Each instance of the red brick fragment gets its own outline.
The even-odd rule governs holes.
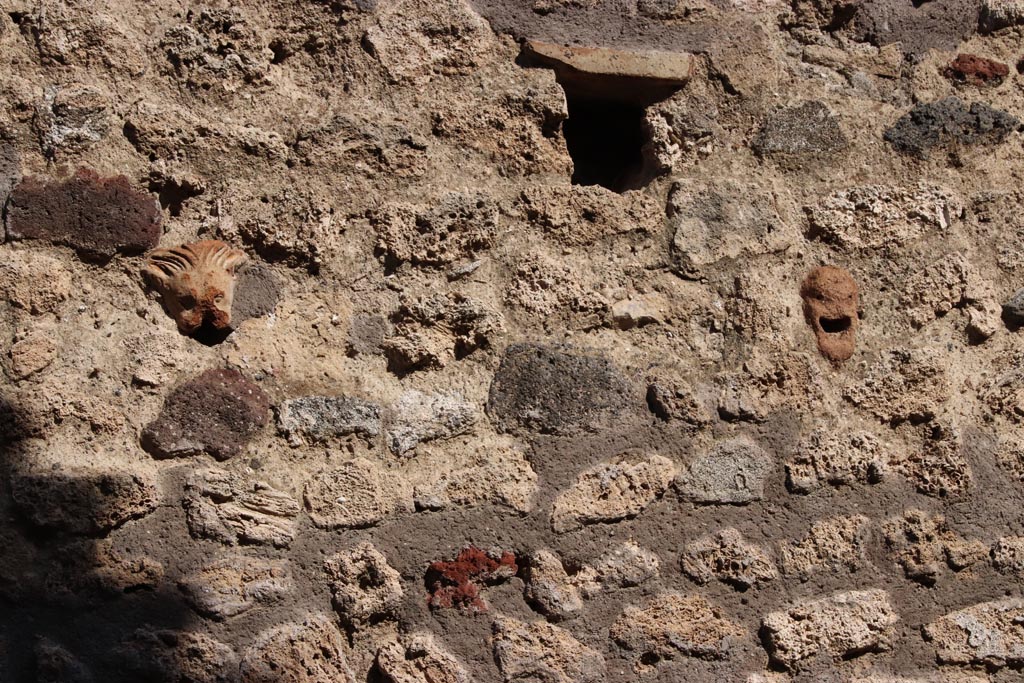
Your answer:
[[[156,246],[161,232],[161,212],[158,202],[149,194],[134,190],[125,176],[102,177],[90,169],[81,168],[68,180],[51,182],[37,177],[24,177],[11,193],[6,217],[6,236],[8,240],[37,239],[68,246],[87,256],[106,259],[119,252],[130,254],[141,253]]]
[[[942,71],[946,77],[956,82],[979,86],[988,85],[992,86],[999,85],[1005,79],[1009,72],[1008,65],[975,55],[962,53]]]
[[[479,592],[483,586],[501,583],[516,575],[518,571],[515,555],[509,551],[495,552],[487,552],[474,546],[470,546],[463,549],[453,561],[436,561],[430,564],[425,575],[425,584],[429,593],[428,604],[432,609],[456,607],[467,612],[486,612],[488,607]]]

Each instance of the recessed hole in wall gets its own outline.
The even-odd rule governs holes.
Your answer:
[[[644,147],[651,139],[645,123],[646,108],[669,98],[682,87],[682,82],[658,77],[589,72],[572,67],[527,43],[517,61],[521,66],[551,68],[566,97],[568,116],[561,126],[574,168],[571,182],[578,185],[599,185],[619,193],[644,187],[661,172],[645,157]],[[585,53],[589,48],[578,48]]]
[[[566,91],[569,117],[562,126],[568,150],[574,165],[572,183],[580,185],[599,185],[618,192],[644,185],[644,162],[642,148],[646,140],[643,126],[644,108],[615,100],[575,97]]]

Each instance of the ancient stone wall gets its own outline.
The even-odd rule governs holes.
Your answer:
[[[547,683],[661,681],[696,683],[1010,683],[1024,670],[1024,353],[1018,328],[1024,324],[1024,5],[1018,0],[257,0],[192,4],[114,0],[0,0],[0,682]]]

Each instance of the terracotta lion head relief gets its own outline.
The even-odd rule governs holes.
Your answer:
[[[180,333],[191,336],[206,325],[215,330],[222,331],[230,329],[232,307],[235,289],[235,270],[248,260],[245,253],[217,240],[205,240],[169,248],[157,249],[149,253],[143,274],[161,294],[165,308],[175,320]]]

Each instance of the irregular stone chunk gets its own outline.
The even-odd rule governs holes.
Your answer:
[[[335,609],[346,623],[353,625],[363,625],[393,615],[401,603],[404,594],[398,572],[388,564],[387,558],[368,542],[363,542],[349,550],[338,553],[326,561],[325,568],[330,581]]]
[[[635,232],[645,233],[654,231],[662,222],[662,209],[646,193],[636,192],[617,193],[597,185],[574,185],[569,187],[545,186],[524,190],[519,199],[521,209],[530,225],[540,228],[548,236],[565,245],[580,246],[594,243],[608,237]]]
[[[475,454],[470,461],[449,470],[432,468],[431,480],[414,488],[414,498],[417,509],[440,510],[456,507],[473,507],[489,503],[504,506],[523,514],[533,510],[533,501],[537,488],[537,475],[519,447],[506,447],[499,444]]]
[[[1007,536],[999,539],[992,548],[991,553],[993,566],[1000,572],[1024,575],[1024,537],[1018,536]]]
[[[343,637],[327,615],[314,615],[301,622],[294,622],[275,627],[261,633],[243,655],[240,667],[241,683],[356,683],[356,679],[346,661]]]
[[[279,429],[286,434],[291,445],[301,445],[308,439],[314,442],[325,442],[335,438],[354,434],[369,438],[376,438],[381,432],[381,409],[379,405],[356,397],[342,396],[306,396],[285,401],[278,407],[277,420]]]
[[[422,443],[442,439],[446,439],[466,433],[479,420],[479,414],[475,406],[463,399],[460,395],[452,393],[438,393],[426,394],[414,389],[403,393],[393,408],[394,418],[388,423],[386,436],[389,448],[395,455],[406,455]]]
[[[534,552],[529,557],[525,573],[526,585],[525,593],[526,599],[548,617],[555,620],[561,619],[583,610],[583,599],[573,580],[567,573],[560,558],[550,550],[543,549]]]
[[[1024,631],[1020,628],[1024,618],[1024,601],[1016,597],[977,604],[948,614],[923,628],[924,637],[933,643],[937,651],[937,658],[942,663],[963,665],[972,664],[998,669],[1006,666],[1017,667],[1024,663]]]
[[[784,108],[772,114],[765,123],[752,144],[752,149],[760,156],[787,155],[806,155],[838,153],[847,148],[849,143],[832,111],[823,102],[811,100],[798,105]]]
[[[725,177],[699,183],[683,180],[675,181],[670,189],[666,211],[673,231],[672,254],[674,267],[682,277],[696,279],[708,274],[709,267],[724,260],[771,253],[781,252],[791,244],[796,236],[794,232],[787,230],[787,221],[783,218],[779,198],[775,193],[738,182],[734,178]]]
[[[186,481],[183,503],[190,532],[193,537],[213,539],[231,545],[254,544],[287,547],[294,539],[298,526],[297,517],[301,509],[297,501],[290,495],[261,482],[247,481],[238,476],[217,468],[195,470]]]
[[[850,683],[990,683],[990,679],[986,676],[981,676],[964,673],[952,672],[945,672],[926,675],[910,677],[883,675],[875,675],[851,679]]]
[[[10,194],[20,178],[20,161],[15,142],[16,138],[10,130],[0,126],[0,207],[4,207]]]
[[[979,102],[972,103],[969,108],[958,97],[948,97],[934,102],[917,104],[884,133],[884,139],[900,151],[926,160],[934,149],[952,148],[960,146],[991,145],[1003,142],[1009,134],[1021,128],[1021,121],[1012,115]]]
[[[179,587],[190,605],[202,615],[220,620],[239,615],[255,607],[276,601],[294,591],[295,585],[286,562],[241,556],[231,556],[212,562],[179,581]]]
[[[661,85],[668,95],[688,81],[693,69],[694,56],[683,52],[644,50],[632,50],[591,46],[577,47],[532,40],[524,44],[524,54],[531,62],[553,68],[560,77],[560,82],[567,78],[574,87],[584,88],[598,77],[621,79],[624,86],[630,83],[630,79],[641,79],[645,86]]]
[[[870,519],[861,515],[841,517],[818,521],[811,525],[810,532],[803,539],[784,542],[780,546],[780,568],[785,575],[806,580],[820,572],[836,573],[842,571],[854,572],[868,565],[865,549],[870,531]]]
[[[303,495],[307,512],[318,527],[330,529],[347,528],[361,528],[375,525],[392,515],[402,512],[411,511],[411,492],[406,490],[404,482],[367,460],[355,458],[332,470],[322,471],[306,482]]]
[[[1015,361],[1009,369],[991,380],[982,392],[981,398],[985,405],[991,413],[1007,420],[1014,425],[1024,423],[1024,369]]]
[[[35,678],[36,683],[92,683],[96,680],[88,667],[64,647],[44,637],[40,637],[34,648],[34,653],[36,665]]]
[[[493,625],[493,652],[504,682],[533,681],[540,683],[601,683],[606,678],[606,663],[601,654],[577,641],[568,631],[543,621],[527,623],[511,618],[498,618]]]
[[[1024,3],[1019,0],[983,0],[979,20],[979,30],[983,33],[991,33],[1007,27],[1024,25]]]
[[[431,295],[415,299],[402,299],[398,310],[392,315],[393,333],[383,339],[381,347],[388,360],[388,369],[399,375],[421,369],[445,367],[451,360],[461,360],[479,349],[487,349],[504,329],[500,313],[481,302],[457,293]]]
[[[808,237],[834,244],[846,250],[875,249],[899,246],[934,232],[947,233],[953,222],[961,217],[964,211],[962,203],[949,191],[943,188],[920,184],[914,188],[890,187],[878,185],[859,186],[837,191],[825,197],[816,204],[805,207],[809,224]]]
[[[791,492],[806,494],[827,485],[836,486],[857,484],[877,484],[882,480],[887,469],[887,458],[882,445],[875,436],[867,432],[842,433],[833,428],[821,426],[816,428],[801,440],[792,458],[786,463],[787,487]]]
[[[1002,315],[1005,320],[1011,324],[1019,326],[1024,325],[1024,289],[1020,289],[1013,294],[1011,298],[1002,305]]]
[[[68,180],[50,182],[34,177],[25,177],[11,193],[6,213],[7,240],[38,239],[68,246],[90,257],[108,259],[116,253],[136,254],[155,247],[161,232],[161,211],[155,199],[132,188],[125,176],[103,178],[89,169],[81,169]]]
[[[426,83],[438,77],[452,77],[475,72],[493,48],[493,34],[486,21],[473,11],[468,4],[459,0],[444,0],[440,2],[411,2],[407,0],[393,5],[389,5],[377,14],[377,21],[367,29],[363,37],[364,48],[379,62],[392,83]]]
[[[551,518],[553,530],[560,533],[581,528],[587,524],[602,522],[612,522],[635,516],[665,492],[677,472],[673,461],[658,455],[643,456],[636,454],[628,454],[582,472],[573,486],[559,494],[553,505]]]
[[[764,618],[762,626],[767,648],[772,661],[790,669],[796,668],[803,659],[819,654],[826,654],[837,660],[862,654],[889,650],[893,627],[899,619],[889,602],[888,594],[881,589],[838,593],[819,600],[802,601],[783,611],[771,613]]]
[[[47,88],[43,100],[37,108],[33,124],[39,137],[41,149],[50,160],[57,158],[58,154],[77,154],[93,146],[109,133],[111,126],[108,99],[104,93],[95,87],[75,83],[62,87],[52,86]]]
[[[692,388],[669,377],[655,375],[649,378],[646,398],[649,409],[660,419],[666,421],[682,421],[698,429],[703,428],[711,424],[712,420],[710,413],[700,400]]]
[[[945,371],[945,365],[934,351],[924,349],[895,348],[883,353],[874,365],[869,368],[863,382],[848,387],[844,393],[844,398],[854,405],[864,408],[885,422],[900,422],[908,420],[923,421],[934,418],[939,408],[950,396],[950,388]]]
[[[628,606],[610,628],[610,636],[618,645],[631,652],[635,660],[634,666],[637,671],[643,671],[663,661],[670,661],[680,657],[693,657],[711,660],[721,660],[729,657],[736,640],[745,636],[744,629],[723,617],[719,609],[700,595],[685,596],[675,593],[665,593],[649,599],[640,606]]]
[[[594,431],[613,417],[624,412],[634,403],[631,390],[623,376],[607,359],[597,356],[581,355],[564,348],[537,344],[513,344],[507,349],[489,390],[487,412],[496,428],[501,432],[525,433],[574,434],[583,431]]]
[[[10,357],[10,375],[16,381],[21,381],[47,368],[53,361],[57,354],[57,346],[51,338],[51,333],[39,331],[17,341],[11,345],[9,353]]]
[[[232,329],[237,329],[245,320],[267,316],[274,312],[281,295],[281,287],[277,279],[269,268],[258,264],[243,266],[238,273],[230,319]]]
[[[16,507],[35,525],[83,535],[101,535],[120,526],[129,520],[145,516],[157,507],[158,493],[156,483],[140,472],[84,467],[67,467],[59,469],[19,469],[11,474],[11,494]]]
[[[853,355],[855,348],[855,335],[859,322],[858,311],[859,305],[857,284],[846,270],[832,266],[822,266],[810,272],[801,285],[801,296],[804,301],[804,319],[815,333],[819,351],[827,359],[838,364],[847,360]]]
[[[376,667],[384,677],[385,683],[471,683],[470,677],[461,663],[438,643],[432,634],[420,632],[412,634],[402,639],[402,643],[392,643],[382,646],[377,654]]]
[[[494,550],[486,551],[469,545],[458,553],[456,558],[450,561],[436,561],[430,564],[425,575],[424,582],[430,596],[428,602],[432,609],[456,607],[467,612],[486,612],[489,607],[480,594],[482,587],[503,582],[516,575],[518,568],[516,558],[511,552]]]
[[[269,54],[261,37],[246,19],[242,11],[235,8],[207,8],[186,15],[184,23],[170,27],[163,35],[159,44],[167,58],[172,74],[186,83],[189,88],[200,90],[215,88],[226,88],[233,91],[241,84],[266,84],[266,73],[269,61]]]
[[[940,498],[960,496],[970,488],[972,480],[972,471],[963,449],[963,441],[959,430],[956,426],[940,421],[933,421],[916,428],[921,437],[921,446],[903,458],[895,461],[896,470],[913,483],[918,491],[927,495]]]
[[[979,86],[993,86],[1001,84],[1009,73],[1008,65],[975,55],[961,53],[942,71],[947,78],[956,82]]]
[[[680,560],[681,570],[698,584],[703,585],[716,579],[740,590],[746,590],[777,578],[778,573],[770,556],[763,547],[747,542],[736,528],[727,528],[715,534],[704,536],[687,545]]]
[[[372,216],[371,221],[379,234],[378,249],[395,262],[408,262],[420,266],[441,267],[472,257],[491,246],[498,233],[499,207],[495,201],[486,195],[475,193],[450,193],[427,205],[393,205]]]
[[[249,439],[268,422],[269,399],[259,387],[234,370],[212,369],[205,372],[174,389],[166,399],[160,415],[142,431],[142,447],[157,458],[188,456],[206,452],[220,461],[240,454]]]
[[[239,660],[237,653],[229,646],[202,633],[194,632],[141,628],[130,634],[112,651],[111,665],[115,670],[128,676],[127,680],[176,681],[182,683],[237,683]]]
[[[986,339],[1001,327],[999,316],[1000,310],[995,298],[994,288],[968,260],[964,254],[959,252],[947,255],[911,276],[905,285],[905,291],[900,304],[909,311],[910,323],[917,329],[956,308],[966,309],[969,316],[968,332],[974,342]]]
[[[926,585],[933,585],[946,568],[958,572],[986,558],[988,554],[988,547],[979,541],[966,540],[949,529],[941,515],[931,516],[919,510],[909,510],[901,517],[890,519],[883,526],[884,539],[887,550],[903,568],[906,577]]]
[[[593,565],[584,566],[575,578],[584,597],[591,597],[602,591],[608,591],[624,588],[638,586],[659,575],[660,562],[657,555],[633,542],[627,542],[601,556]]]
[[[907,54],[922,55],[930,49],[949,51],[955,50],[961,41],[972,35],[978,27],[978,3],[970,0],[924,4],[917,6],[892,0],[866,0],[858,5],[853,20],[853,35],[856,40],[879,46],[900,43]]]
[[[763,498],[765,480],[772,469],[771,457],[759,446],[746,438],[735,438],[717,444],[708,452],[694,460],[675,480],[675,487],[683,499],[699,504],[729,504],[744,505]]]
[[[27,251],[20,253],[7,253],[3,262],[0,262],[0,292],[13,307],[26,311],[34,316],[58,312],[62,304],[70,298],[73,290],[72,276],[67,264],[63,261],[34,251]]]

